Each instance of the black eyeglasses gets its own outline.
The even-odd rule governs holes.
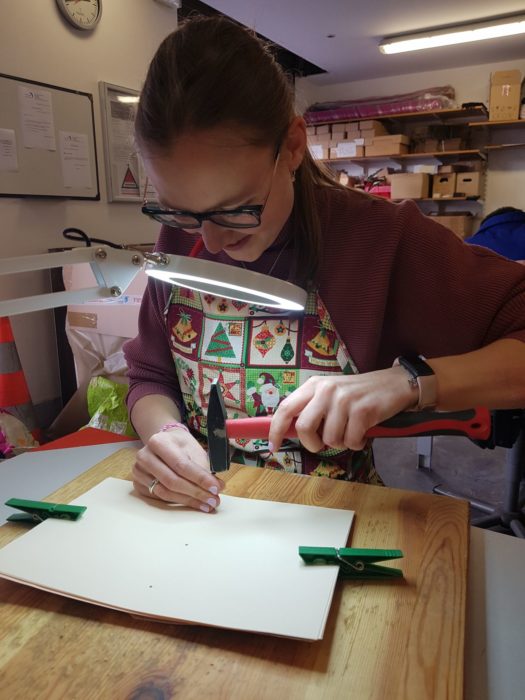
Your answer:
[[[246,205],[230,209],[220,209],[201,213],[179,210],[164,209],[157,204],[144,201],[141,212],[149,217],[167,226],[184,229],[197,229],[201,227],[203,222],[208,220],[219,226],[242,229],[258,227],[261,223],[261,218],[271,193],[275,174],[279,160],[280,152],[278,148],[275,159],[269,191],[262,204],[258,205]]]

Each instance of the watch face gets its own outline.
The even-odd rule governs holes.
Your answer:
[[[71,24],[77,28],[85,30],[93,29],[100,19],[102,8],[102,0],[56,0],[59,8],[64,16]]]

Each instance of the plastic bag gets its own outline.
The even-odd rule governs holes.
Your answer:
[[[0,409],[0,457],[10,457],[28,450],[39,446],[39,444],[33,437],[25,425],[17,418],[4,409]]]
[[[101,376],[91,378],[87,390],[87,402],[90,419],[86,427],[92,427],[135,438],[137,436],[129,420],[125,399],[128,389],[127,384],[120,384]]]

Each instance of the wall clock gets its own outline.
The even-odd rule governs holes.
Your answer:
[[[102,12],[102,0],[55,0],[62,14],[71,25],[78,29],[85,30],[91,30],[96,26],[100,19]]]

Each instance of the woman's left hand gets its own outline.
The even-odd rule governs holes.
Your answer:
[[[280,448],[283,438],[293,419],[297,418],[295,425],[300,442],[308,450],[314,453],[327,448],[361,450],[368,441],[364,434],[372,427],[398,413],[417,405],[418,391],[410,386],[405,368],[396,366],[388,369],[353,375],[316,376],[309,379],[282,402],[272,419],[269,435],[270,450],[276,451]]]

